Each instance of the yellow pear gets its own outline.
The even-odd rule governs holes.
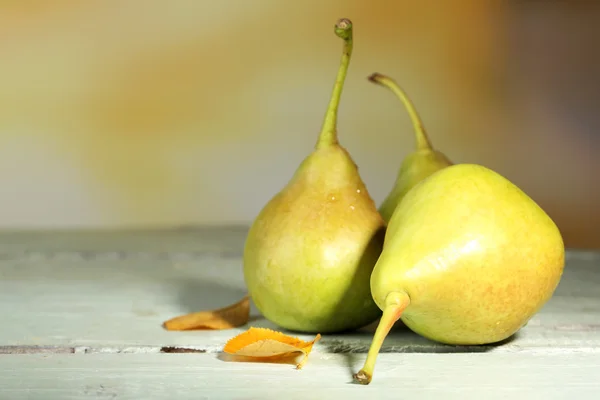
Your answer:
[[[283,328],[300,332],[327,333],[356,329],[375,321],[381,314],[370,293],[370,275],[382,249],[385,225],[358,172],[358,168],[347,151],[338,143],[336,123],[338,106],[353,47],[352,22],[342,18],[335,26],[335,34],[344,41],[341,63],[324,123],[314,150],[303,161],[287,185],[264,206],[251,226],[245,243],[243,265],[245,281],[254,303],[264,317]]]
[[[372,377],[378,352],[391,327],[399,319],[414,332],[434,341],[456,345],[474,345],[494,343],[507,339],[523,327],[532,316],[538,312],[551,297],[561,278],[564,266],[564,244],[558,228],[544,210],[521,190],[503,176],[483,166],[471,164],[456,164],[436,172],[414,187],[399,204],[388,225],[383,250],[371,277],[371,290],[376,303],[383,311],[363,368],[354,377],[359,383],[368,384]]]
[[[433,148],[425,129],[422,121],[413,103],[405,92],[394,80],[387,76],[378,73],[374,73],[368,77],[370,81],[387,88],[393,92],[403,104],[412,122],[416,141],[416,150],[407,155],[402,162],[400,167],[392,190],[384,200],[379,208],[379,211],[386,223],[390,220],[392,214],[398,204],[410,189],[422,180],[439,170],[453,164],[443,153]]]

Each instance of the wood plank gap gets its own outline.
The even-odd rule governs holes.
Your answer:
[[[133,346],[111,347],[66,346],[0,346],[0,355],[13,354],[144,354],[167,353],[206,353],[207,350],[195,347],[175,346]]]
[[[105,346],[101,347],[81,346],[42,346],[18,345],[16,346],[0,346],[0,355],[14,354],[151,354],[164,353],[168,354],[181,353],[200,353],[217,354],[222,353],[222,348],[212,346],[205,348],[193,346]],[[472,346],[448,346],[444,345],[430,346],[417,345],[405,346],[382,346],[380,353],[405,354],[447,354],[484,353],[488,352],[501,353],[552,354],[573,354],[577,353],[594,354],[600,354],[600,347],[594,346],[584,347],[578,346],[574,347],[556,346],[526,348],[516,345],[496,346],[492,345]],[[345,344],[337,341],[324,346],[315,347],[314,352],[321,354],[367,354],[369,345],[360,346]]]

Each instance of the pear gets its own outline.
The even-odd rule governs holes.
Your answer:
[[[371,290],[376,303],[383,311],[363,367],[354,377],[359,382],[366,385],[371,381],[377,356],[384,340],[398,318],[414,332],[433,341],[455,345],[475,345],[496,343],[505,340],[521,329],[544,305],[552,296],[561,278],[564,266],[564,244],[558,227],[539,205],[520,189],[503,176],[483,166],[472,164],[457,164],[438,171],[416,185],[404,198],[394,212],[388,225],[383,250],[371,277]]]
[[[270,199],[252,223],[245,242],[243,261],[244,278],[253,302],[266,319],[288,330],[310,333],[327,333],[353,330],[374,322],[381,314],[370,293],[370,277],[383,245],[385,226],[349,152],[339,144],[337,136],[337,111],[353,47],[352,22],[347,19],[340,19],[335,26],[335,34],[344,41],[341,62],[322,128],[314,149],[303,161],[285,187]]]
[[[400,99],[409,115],[412,122],[416,141],[416,149],[405,157],[401,164],[392,190],[384,200],[378,210],[387,224],[388,223],[395,208],[409,190],[419,182],[435,172],[453,164],[443,153],[433,148],[422,121],[413,103],[405,92],[394,80],[387,76],[378,73],[374,73],[367,78],[373,82],[389,89]]]

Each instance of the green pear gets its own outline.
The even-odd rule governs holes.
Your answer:
[[[436,172],[415,186],[401,201],[388,224],[383,250],[371,277],[371,290],[376,303],[383,311],[363,368],[354,377],[359,382],[366,385],[371,381],[377,356],[385,338],[398,318],[414,332],[434,341],[455,345],[475,345],[495,343],[507,339],[523,327],[544,305],[552,296],[561,278],[564,266],[564,243],[557,226],[539,205],[503,176],[485,167],[472,164],[456,164]]]
[[[312,152],[303,161],[287,185],[264,206],[251,226],[245,244],[243,259],[244,278],[253,302],[265,318],[285,329],[310,333],[329,333],[357,329],[373,322],[382,315],[371,295],[369,282],[373,268],[381,252],[385,230],[385,225],[348,151],[338,143],[336,123],[338,107],[353,47],[352,22],[342,18],[335,26],[335,32],[344,42],[341,62],[330,102],[319,138]]]
[[[402,199],[410,189],[422,180],[439,170],[453,164],[443,153],[433,148],[425,129],[422,121],[413,103],[405,92],[394,80],[387,76],[378,73],[374,73],[367,78],[371,81],[389,89],[400,99],[409,115],[412,122],[416,141],[416,150],[408,154],[403,160],[400,167],[392,190],[384,200],[378,210],[387,224],[388,223],[395,209]]]

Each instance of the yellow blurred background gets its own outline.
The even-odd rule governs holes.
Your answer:
[[[556,220],[569,247],[600,248],[600,161],[595,155],[600,151],[599,87],[597,39],[600,13],[593,2],[519,2],[480,0],[428,1],[390,0],[272,1],[97,0],[0,0],[0,228],[143,227],[250,223],[266,201],[287,182],[303,158],[312,150],[319,132],[339,62],[341,42],[333,33],[334,22],[341,17],[351,18],[355,27],[355,47],[339,113],[339,140],[351,152],[374,199],[379,204],[390,189],[402,159],[414,146],[410,122],[400,103],[389,92],[368,82],[365,77],[375,71],[392,76],[406,89],[420,111],[434,145],[456,162],[476,162],[489,166],[518,184]]]

